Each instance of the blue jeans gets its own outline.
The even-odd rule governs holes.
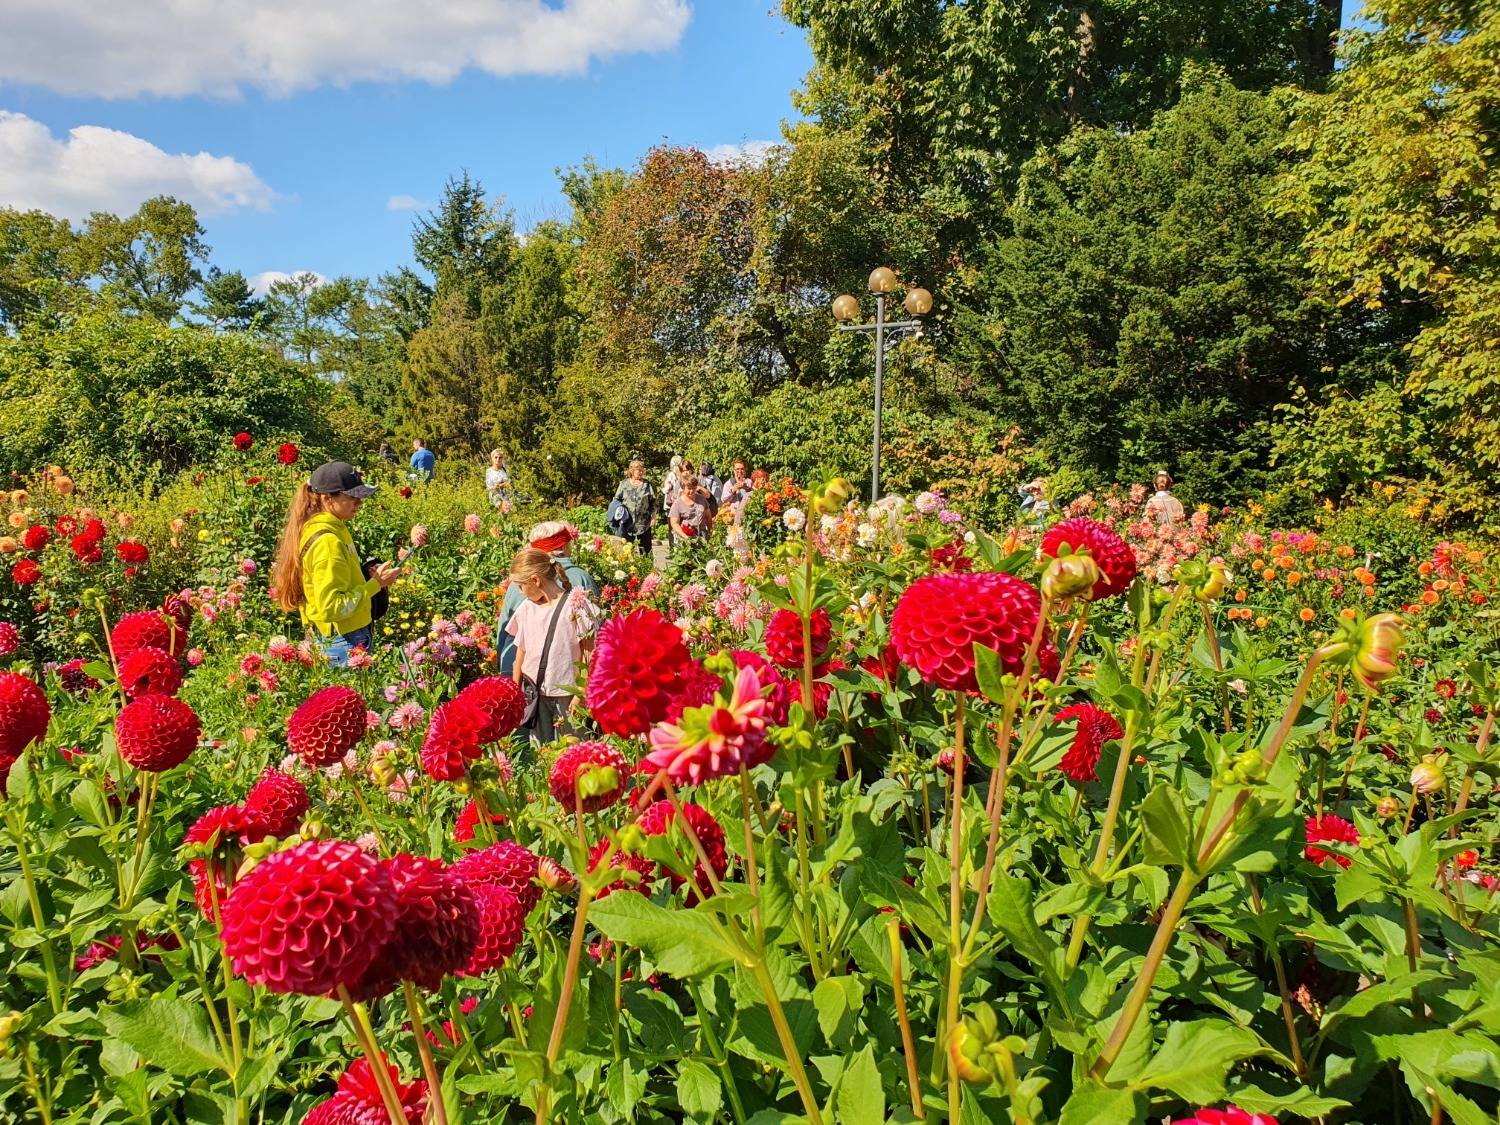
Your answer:
[[[355,647],[362,647],[368,652],[372,650],[373,644],[372,627],[366,626],[347,634],[328,636],[315,633],[316,641],[331,665],[337,668],[348,668],[350,655]]]

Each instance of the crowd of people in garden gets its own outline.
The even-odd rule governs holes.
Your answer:
[[[374,647],[374,622],[385,612],[389,588],[407,572],[410,551],[395,559],[363,558],[357,550],[349,524],[376,490],[352,464],[334,461],[315,468],[292,498],[272,573],[272,593],[281,609],[296,614],[332,665],[347,668],[356,652]],[[567,731],[568,716],[578,697],[569,691],[588,655],[597,620],[597,581],[570,556],[577,531],[559,520],[535,524],[511,564],[508,587],[497,618],[497,653],[501,674],[514,677],[527,697],[527,726],[535,740],[548,743]],[[746,501],[769,481],[768,473],[736,457],[722,479],[711,463],[674,455],[659,490],[654,486],[641,459],[632,459],[609,504],[609,528],[649,557],[658,521],[666,521],[673,545],[687,547],[706,539],[722,514],[733,527],[740,523]],[[1183,504],[1171,493],[1172,477],[1160,470],[1143,512],[1154,524],[1175,525],[1184,520]],[[487,495],[495,508],[509,511],[514,497],[503,451],[492,450],[484,478]],[[1051,508],[1045,478],[1019,486],[1021,519],[1042,527]],[[436,470],[436,454],[419,439],[414,441],[406,479],[415,482],[431,481]],[[382,443],[379,456],[389,462],[396,459],[390,445]]]

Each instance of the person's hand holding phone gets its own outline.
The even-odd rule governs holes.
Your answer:
[[[397,563],[381,562],[374,565],[369,576],[377,581],[383,588],[388,588],[398,580],[405,572],[403,567]]]

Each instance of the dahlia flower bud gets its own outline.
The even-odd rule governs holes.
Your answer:
[[[1095,585],[1101,581],[1103,576],[1099,566],[1089,554],[1062,554],[1050,561],[1042,575],[1040,586],[1043,596],[1054,601],[1075,597],[1091,598]]]
[[[1354,675],[1362,685],[1371,690],[1396,672],[1396,659],[1406,640],[1402,620],[1397,614],[1383,613],[1366,619],[1353,628],[1353,651],[1352,660]]]
[[[537,878],[546,889],[561,893],[567,893],[575,887],[577,881],[573,874],[551,857],[542,857],[539,862]]]
[[[1446,782],[1445,771],[1447,754],[1426,755],[1412,771],[1410,781],[1415,790],[1423,794],[1429,794],[1442,788]]]
[[[1379,799],[1375,806],[1376,814],[1383,819],[1388,819],[1398,813],[1402,807],[1398,799],[1393,796],[1388,795]]]
[[[848,502],[852,491],[849,480],[838,476],[827,483],[813,502],[814,509],[821,512],[832,512],[841,511]]]
[[[1025,1048],[1024,1041],[1015,1036],[999,1036],[998,1022],[992,1008],[982,1001],[974,1009],[972,1015],[961,1018],[950,1030],[947,1044],[950,1057],[960,1078],[969,1084],[986,1085],[1013,1069],[1013,1054]]]

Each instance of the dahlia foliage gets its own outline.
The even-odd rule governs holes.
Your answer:
[[[660,571],[608,535],[555,533],[601,584],[595,607],[577,616],[575,703],[556,742],[536,744],[496,615],[521,523],[428,486],[383,489],[362,514],[371,541],[426,543],[372,635],[339,670],[271,604],[267,531],[281,519],[260,482],[302,480],[308,459],[280,435],[225,434],[231,504],[152,527],[46,479],[38,495],[3,494],[15,535],[0,536],[0,855],[6,982],[0,998],[0,1119],[58,1121],[255,1121],[350,1125],[472,1121],[1193,1123],[1489,1119],[1496,1101],[1494,987],[1500,940],[1495,779],[1500,671],[1490,608],[1500,571],[1483,545],[1371,546],[1196,512],[1179,526],[1142,528],[1136,501],[1082,498],[1003,529],[976,526],[937,490],[862,506],[844,481],[767,487]],[[193,580],[150,586],[185,555],[197,559]]]

